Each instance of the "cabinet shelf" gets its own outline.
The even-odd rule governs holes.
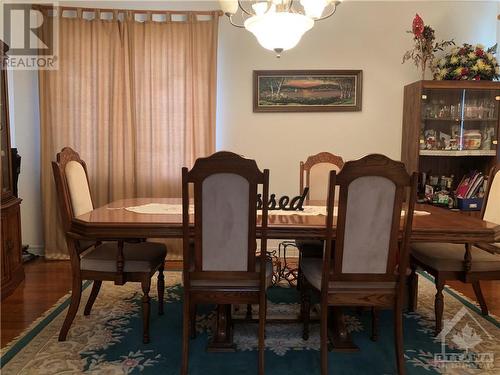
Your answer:
[[[424,121],[442,121],[455,122],[459,122],[462,120],[459,118],[438,118],[426,117],[421,119]],[[478,118],[463,118],[463,121],[472,122],[495,122],[499,120],[496,118],[486,118],[482,119]]]
[[[468,156],[496,156],[496,150],[458,150],[454,151],[440,150],[419,150],[419,156],[449,156],[453,157]]]

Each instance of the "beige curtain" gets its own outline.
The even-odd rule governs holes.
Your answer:
[[[163,21],[154,21],[151,14],[146,14],[147,20],[143,22],[135,21],[139,12],[115,13],[112,20],[103,20],[97,11],[93,20],[84,19],[87,13],[78,10],[72,18],[59,14],[59,36],[58,71],[40,71],[39,78],[41,130],[41,161],[45,254],[48,259],[63,259],[68,257],[61,227],[51,163],[63,146],[73,147],[87,163],[94,202],[96,207],[117,199],[133,197],[179,197],[181,190],[181,167],[193,165],[195,159],[213,153],[215,145],[215,109],[218,12],[207,14],[188,12],[179,15],[163,14]],[[180,242],[169,240],[169,257],[175,259],[181,256]]]

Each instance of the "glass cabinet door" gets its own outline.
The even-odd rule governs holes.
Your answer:
[[[445,154],[495,156],[498,142],[497,128],[499,111],[499,98],[497,90],[483,90],[461,89],[450,90],[444,89],[425,89],[422,96],[422,105],[420,142],[420,155],[447,155]]]

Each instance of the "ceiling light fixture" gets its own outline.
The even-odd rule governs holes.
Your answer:
[[[282,52],[296,46],[304,34],[313,27],[315,22],[331,17],[335,12],[341,1],[337,0],[267,0],[254,1],[249,0],[220,0],[221,9],[228,18],[233,26],[246,29],[254,35],[262,47],[276,52],[278,58]]]

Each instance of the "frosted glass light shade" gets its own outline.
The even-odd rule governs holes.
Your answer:
[[[238,10],[239,6],[238,4],[238,0],[219,0],[220,7],[224,14],[231,14],[231,15],[235,14]]]
[[[329,1],[327,0],[301,0],[300,2],[301,4],[304,8],[305,14],[309,17],[316,19],[321,18],[322,15],[325,8],[329,3]]]
[[[245,21],[244,25],[247,30],[254,34],[261,46],[269,50],[272,50],[278,53],[282,51],[290,49],[296,46],[304,34],[313,27],[314,21],[310,18],[304,15],[286,12],[268,12],[262,15],[251,17]]]

